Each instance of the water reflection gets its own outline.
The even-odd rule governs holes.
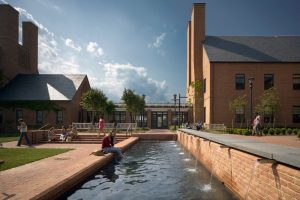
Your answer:
[[[236,199],[221,183],[214,179],[213,185],[209,184],[210,180],[210,173],[200,164],[195,159],[191,154],[172,141],[173,142],[159,142],[161,143],[149,142],[139,143],[135,145],[126,153],[126,157],[118,165],[110,164],[105,167],[96,175],[67,197],[69,199],[107,199],[111,200],[128,199],[142,199],[149,200],[164,199],[168,200],[192,199]]]

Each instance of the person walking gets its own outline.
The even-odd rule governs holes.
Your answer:
[[[103,118],[103,116],[100,116],[99,123],[98,122],[99,133],[98,137],[100,137],[100,134],[103,133],[105,135],[104,133],[105,121]]]
[[[27,132],[27,126],[25,122],[24,123],[23,119],[20,119],[18,120],[19,124],[18,129],[20,132],[20,136],[18,141],[17,146],[20,146],[23,138],[24,136],[27,143],[28,146],[31,146],[31,143],[28,137]]]
[[[256,112],[255,120],[254,118],[253,125],[253,129],[254,135],[262,136],[261,129],[262,128],[261,123],[261,117],[258,112],[257,114]]]

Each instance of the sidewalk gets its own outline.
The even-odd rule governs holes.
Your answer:
[[[39,199],[43,193],[43,195],[50,191],[49,189],[56,187],[60,185],[65,185],[66,180],[73,179],[78,179],[77,174],[88,172],[92,168],[99,171],[99,166],[102,166],[108,162],[112,157],[111,153],[104,156],[95,156],[89,154],[93,151],[100,148],[100,144],[61,144],[46,144],[34,145],[34,148],[71,148],[75,149],[62,154],[47,158],[14,168],[3,171],[0,172],[0,199]],[[124,147],[134,140],[132,139],[129,139],[116,144],[117,147]],[[4,148],[16,148],[16,141],[2,144]],[[29,148],[23,145],[19,148]],[[58,187],[57,193],[60,192]],[[53,195],[53,191],[49,196]]]

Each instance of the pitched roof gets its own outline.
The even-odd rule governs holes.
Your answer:
[[[210,61],[221,62],[300,62],[300,36],[206,36],[204,43],[205,49]]]
[[[5,87],[1,90],[0,95],[0,101],[3,101],[12,100],[10,101],[19,100],[71,100],[75,94],[77,90],[83,81],[86,75],[79,74],[77,75],[55,74],[19,74]]]

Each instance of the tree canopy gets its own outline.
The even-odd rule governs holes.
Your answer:
[[[126,106],[126,109],[130,112],[131,118],[132,121],[133,119],[133,115],[135,116],[143,110],[144,110],[145,106],[145,102],[144,97],[139,95],[135,94],[133,90],[127,89],[125,88],[123,92],[122,98],[121,98],[124,102]]]

